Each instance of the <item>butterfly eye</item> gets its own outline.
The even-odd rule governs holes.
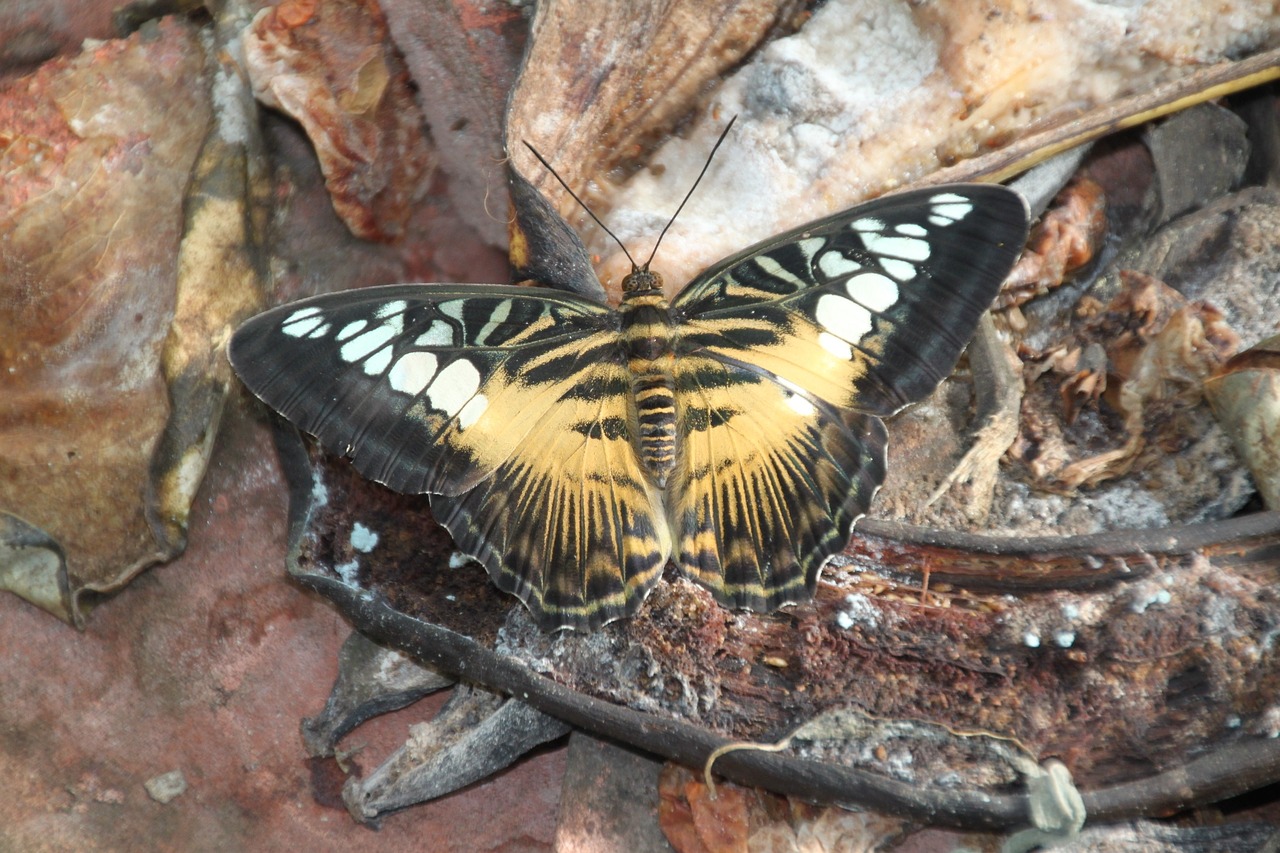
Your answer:
[[[628,293],[650,291],[662,291],[663,281],[660,275],[647,269],[635,269],[624,278],[622,284],[623,291]]]

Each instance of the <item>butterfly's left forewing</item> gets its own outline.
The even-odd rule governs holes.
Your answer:
[[[916,191],[878,200],[757,245],[710,268],[674,299],[671,312],[680,332],[675,361],[676,409],[683,448],[671,479],[668,509],[678,566],[709,587],[726,604],[763,609],[809,597],[823,561],[846,545],[853,522],[865,512],[883,476],[885,437],[880,419],[925,396],[949,373],[1026,241],[1027,211],[1020,195],[1001,187],[968,185]]]
[[[359,473],[403,493],[454,493],[467,490],[502,463],[572,379],[578,364],[608,343],[613,312],[590,301],[551,290],[480,285],[393,285],[324,295],[278,307],[252,318],[234,333],[227,352],[239,376],[254,393],[325,446],[350,457]]]

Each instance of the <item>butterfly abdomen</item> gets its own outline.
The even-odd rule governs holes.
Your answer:
[[[622,341],[631,374],[638,426],[636,450],[644,468],[658,486],[665,486],[666,480],[675,463],[676,415],[672,374],[674,357],[671,340],[672,330],[667,304],[659,290],[627,294],[622,306]]]

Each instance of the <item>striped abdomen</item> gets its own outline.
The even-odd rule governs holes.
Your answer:
[[[621,308],[623,344],[632,378],[638,425],[637,450],[642,465],[658,486],[663,487],[675,461],[675,433],[676,417],[671,374],[673,357],[671,345],[671,329],[666,302],[659,291],[626,294]]]

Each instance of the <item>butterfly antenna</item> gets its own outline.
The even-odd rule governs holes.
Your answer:
[[[637,265],[624,244],[574,192],[549,163],[530,143],[522,140],[523,144],[528,148],[537,159],[560,184],[573,199],[597,224],[607,234],[618,244],[631,264],[633,271],[638,269]]]
[[[713,147],[701,171],[681,203],[660,234],[654,245],[650,255],[643,267],[647,271],[656,254],[658,247],[667,232],[693,194],[709,167],[718,149],[724,141],[737,119],[736,114],[728,123]]]

